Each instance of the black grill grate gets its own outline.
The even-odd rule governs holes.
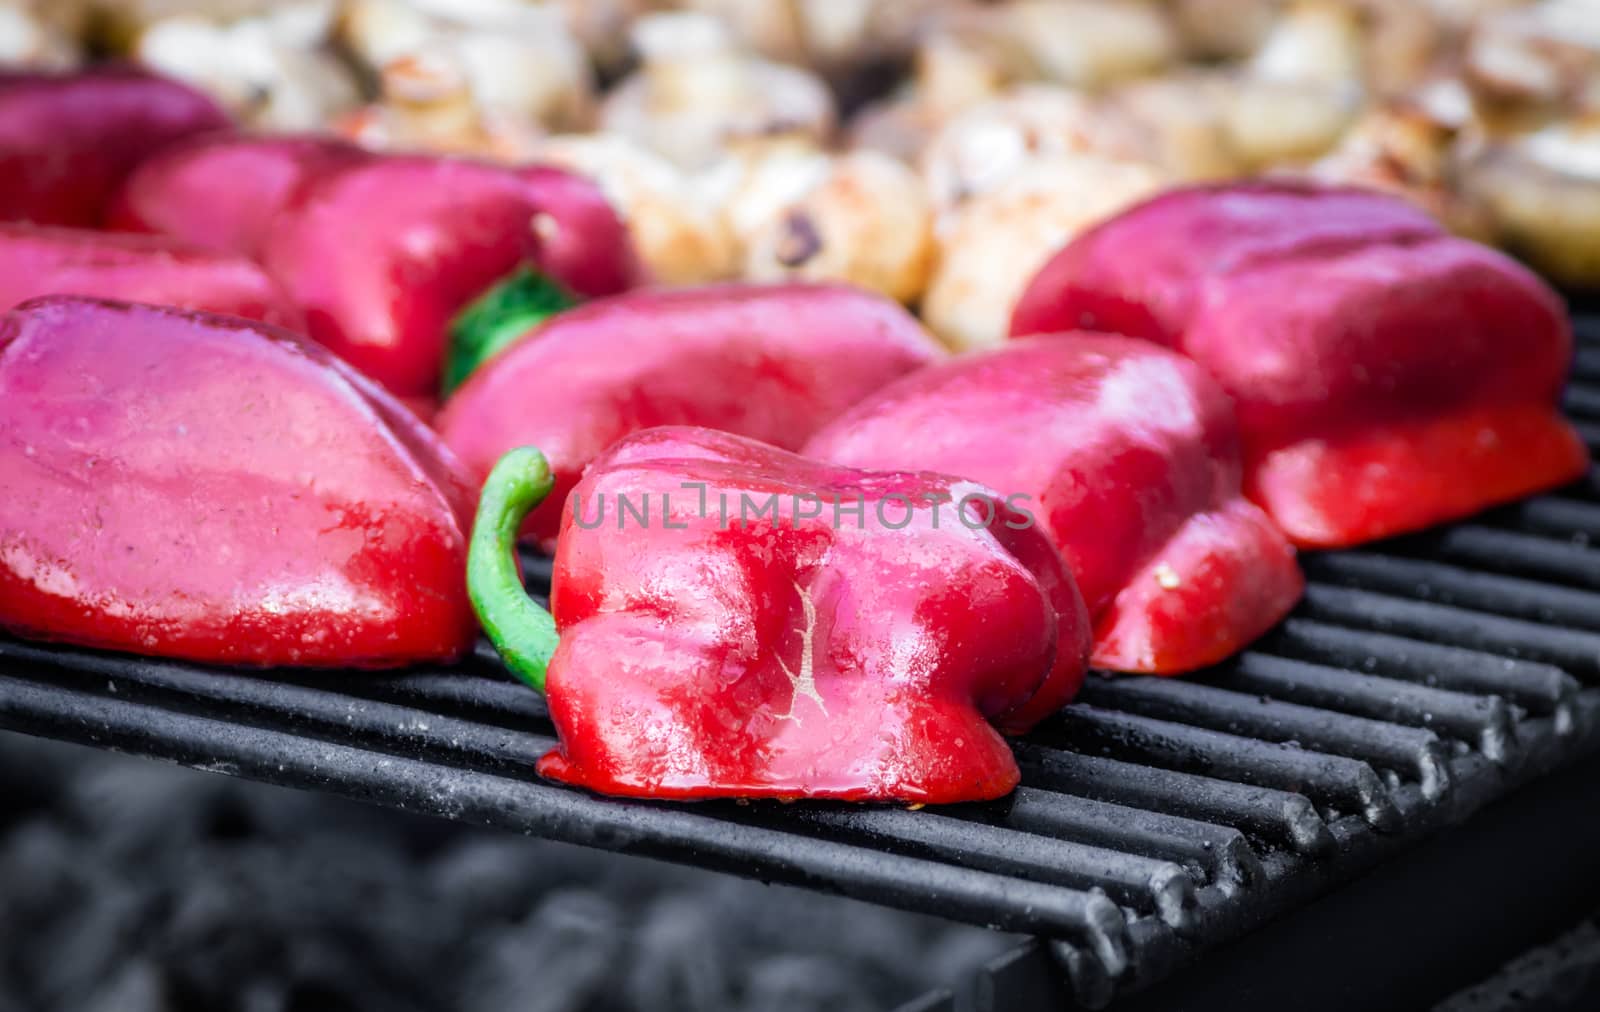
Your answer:
[[[0,726],[631,854],[650,855],[1048,937],[1079,1001],[1093,1006],[1161,979],[1205,949],[1299,905],[1532,779],[1600,748],[1600,469],[1574,487],[1489,514],[1472,523],[1355,552],[1307,557],[1311,588],[1299,612],[1258,646],[1201,680],[1091,679],[1080,701],[1017,746],[1025,786],[1003,802],[928,811],[801,804],[667,806],[601,799],[538,781],[532,762],[555,743],[542,699],[511,681],[487,647],[463,668],[388,674],[230,671],[0,640]],[[1600,452],[1600,325],[1587,329],[1567,406]],[[994,964],[979,991],[996,1003],[1016,976],[1039,972],[1034,949]],[[937,995],[918,1007],[947,1007]]]

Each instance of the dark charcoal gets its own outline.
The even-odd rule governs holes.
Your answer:
[[[962,980],[1015,941],[1008,936],[843,900],[564,845],[483,831],[289,790],[0,733],[0,1012],[369,1012],[559,1012],[883,1009],[914,996],[932,980]]]

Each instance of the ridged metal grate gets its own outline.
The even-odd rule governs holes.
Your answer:
[[[532,763],[555,742],[543,700],[511,680],[486,646],[463,668],[392,673],[234,671],[0,640],[0,726],[611,850],[663,858],[1046,937],[1077,1001],[1093,1007],[1156,982],[1201,953],[1317,896],[1534,778],[1600,749],[1600,468],[1577,485],[1441,531],[1355,551],[1306,557],[1311,584],[1304,605],[1264,642],[1202,679],[1091,678],[1079,701],[1016,746],[1025,785],[1003,802],[929,810],[811,804],[662,805],[601,799],[539,781]],[[1567,407],[1600,453],[1600,326],[1587,326]],[[1032,972],[1034,948],[995,963],[979,999],[1000,1006],[1008,975]],[[948,996],[930,995],[915,1008],[952,1008]]]

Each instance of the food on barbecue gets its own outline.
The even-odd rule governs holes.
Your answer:
[[[1003,96],[976,104],[949,122],[929,143],[921,155],[920,169],[937,213],[946,220],[961,204],[994,189],[1035,161],[1071,154],[1095,153],[1132,160],[1139,153],[1121,144],[1120,134],[1106,135],[1107,125],[1088,98],[1068,89],[1037,85],[1020,88]]]
[[[324,0],[302,0],[265,6],[246,17],[229,20],[196,10],[160,17],[138,29],[131,53],[142,64],[201,88],[222,103],[235,117],[258,128],[305,130],[318,128],[358,104],[360,94],[355,74],[332,52],[332,34],[337,4]]]
[[[796,67],[770,62],[737,50],[721,21],[697,13],[648,15],[634,25],[633,38],[644,65],[610,92],[602,106],[601,125],[605,130],[624,134],[686,167],[705,167],[721,155],[730,141],[788,133],[823,141],[833,132],[835,114],[832,97],[818,77]]]
[[[1012,0],[1001,8],[1007,22],[1007,34],[1041,78],[1076,87],[1098,88],[1123,79],[1150,74],[1176,61],[1179,54],[1179,39],[1174,25],[1164,10],[1153,4],[1108,2],[1101,0]]]
[[[266,665],[383,666],[456,658],[471,648],[476,632],[464,579],[473,490],[446,449],[409,413],[326,351],[286,330],[231,317],[68,297],[50,297],[23,304],[0,319],[0,627],[19,636],[198,661]]]
[[[1538,117],[1571,112],[1600,112],[1600,20],[1591,0],[1549,0],[1539,3],[1514,6],[1475,18],[1460,56],[1465,78],[1492,118]]]
[[[640,257],[652,278],[663,284],[698,284],[732,278],[738,274],[739,248],[714,199],[697,178],[648,148],[617,133],[557,135],[538,143],[534,158],[586,176],[597,184],[628,225]]]
[[[668,427],[635,434],[590,465],[564,509],[549,615],[537,607],[521,588],[513,543],[525,517],[556,485],[537,449],[514,449],[499,462],[484,489],[471,549],[468,582],[482,622],[511,669],[546,694],[561,745],[538,764],[544,776],[600,792],[653,798],[772,797],[939,803],[988,799],[1009,793],[1020,775],[1000,732],[1021,733],[1065,704],[1082,684],[1089,626],[1071,577],[1044,537],[982,485],[940,475],[862,471],[812,461],[750,439],[696,428]]]
[[[779,0],[682,0],[679,6],[713,16],[725,24],[741,46],[774,60],[815,67],[826,75],[847,80],[851,69],[892,62],[907,54],[916,40],[946,12],[964,6],[962,0]]]
[[[809,280],[847,282],[906,303],[915,300],[925,287],[933,258],[932,210],[917,176],[902,163],[878,152],[862,151],[833,156],[792,140],[744,145],[719,166],[711,185],[720,195],[729,231],[739,243],[743,264],[742,276],[753,281]]]
[[[1176,675],[1216,663],[1249,644],[1284,616],[1299,598],[1304,583],[1289,544],[1262,511],[1242,497],[1238,431],[1226,395],[1194,362],[1142,340],[1098,334],[1071,333],[1019,342],[929,367],[868,397],[816,434],[802,452],[838,464],[876,469],[933,470],[976,480],[1007,495],[1012,506],[1026,510],[1060,551],[1083,594],[1094,629],[1093,665],[1113,670]]]
[[[74,295],[148,303],[240,316],[295,329],[304,325],[300,315],[259,267],[247,258],[195,248],[163,237],[119,234],[96,231],[0,223],[0,311],[43,295]]]
[[[557,503],[563,500],[588,464],[622,437],[651,426],[687,424],[729,431],[793,450],[842,410],[890,381],[942,357],[941,350],[908,313],[891,301],[843,286],[792,284],[784,285],[720,285],[686,289],[635,292],[592,302],[559,314],[485,364],[446,404],[435,425],[448,445],[479,475],[486,475],[500,455],[519,445],[540,445],[555,474]],[[536,511],[529,534],[549,548],[557,531],[558,509]]]
[[[475,102],[467,75],[458,62],[442,54],[432,51],[395,58],[384,66],[378,76],[383,101],[360,108],[334,122],[334,132],[371,150],[426,151],[476,157],[504,163],[528,162],[539,138],[535,123],[489,114]]]
[[[507,161],[522,161],[545,129],[574,130],[588,125],[594,114],[594,78],[580,43],[569,32],[561,11],[522,3],[421,4],[399,0],[349,0],[344,9],[340,36],[378,85],[377,101],[340,120],[338,129],[372,147],[417,148],[485,156]]]
[[[0,221],[28,221],[41,224],[87,227],[98,225],[113,191],[140,160],[182,136],[226,126],[226,117],[211,100],[181,84],[124,68],[104,68],[80,73],[62,74],[0,72]]]
[[[1586,290],[1600,289],[1600,114],[1599,110],[1583,118],[1558,121],[1529,132],[1488,138],[1464,151],[1460,167],[1467,202],[1485,216],[1496,239],[1559,284]]]
[[[1437,101],[1404,99],[1376,105],[1363,114],[1341,140],[1340,145],[1309,168],[1308,175],[1323,182],[1352,184],[1388,190],[1423,208],[1458,235],[1487,241],[1495,228],[1481,204],[1464,194],[1460,188],[1459,137],[1470,121],[1469,99],[1445,84]]]
[[[81,53],[75,37],[82,25],[77,18],[65,20],[50,16],[56,12],[45,9],[40,3],[0,3],[0,65],[26,66],[36,70],[66,70],[80,63]]]
[[[1561,300],[1532,274],[1500,253],[1449,235],[1426,213],[1387,195],[1293,183],[1258,182],[1183,189],[1156,198],[1078,238],[1035,276],[1012,315],[1011,334],[1028,335],[1077,328],[1117,332],[1156,341],[1190,355],[1219,381],[1238,409],[1245,460],[1245,489],[1298,545],[1336,548],[1423,528],[1576,479],[1587,465],[1587,451],[1556,406],[1572,357],[1571,337]]]
[[[890,96],[868,104],[854,115],[847,124],[851,147],[878,151],[914,164],[929,140],[955,116],[979,102],[999,96],[1008,82],[1006,73],[970,39],[942,34],[921,41],[916,49],[912,75],[908,82]]]
[[[315,135],[249,135],[217,131],[173,144],[142,162],[123,185],[106,217],[108,226],[117,230],[162,233],[208,249],[257,257],[270,228],[283,216],[290,201],[308,179],[325,175],[349,163],[365,160],[370,156],[352,144]]]
[[[404,397],[431,397],[438,392],[449,321],[469,303],[525,265],[533,267],[577,296],[605,295],[626,289],[638,280],[637,266],[626,229],[595,186],[561,170],[539,166],[511,169],[429,156],[388,156],[345,163],[303,184],[270,230],[260,252],[263,263],[307,316],[308,333],[390,390]]]
[[[938,261],[920,309],[929,327],[953,348],[966,349],[996,344],[1004,340],[1011,308],[1034,271],[1065,243],[1084,230],[1158,191],[1166,180],[1151,166],[1084,155],[1070,155],[1037,160],[996,188],[963,204],[938,238]]]

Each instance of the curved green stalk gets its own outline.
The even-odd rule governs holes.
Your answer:
[[[530,598],[523,587],[516,549],[518,534],[526,515],[548,496],[554,483],[544,455],[535,447],[520,447],[505,454],[495,465],[483,489],[469,545],[467,580],[470,599],[482,626],[510,670],[540,692],[544,691],[547,666],[559,642],[553,617]]]
[[[442,394],[447,397],[486,361],[502,351],[551,316],[575,305],[574,298],[553,281],[530,268],[523,267],[499,282],[460,312],[449,325],[448,346],[442,381]]]

